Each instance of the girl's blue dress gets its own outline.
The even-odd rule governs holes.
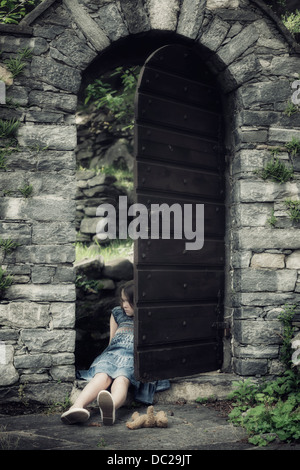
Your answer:
[[[119,376],[124,376],[129,379],[134,388],[134,399],[147,404],[153,403],[154,392],[169,389],[170,385],[168,380],[146,383],[139,382],[135,379],[134,372],[134,344],[133,340],[134,326],[134,318],[127,315],[121,307],[116,307],[112,310],[112,314],[118,326],[115,334],[107,348],[98,356],[95,359],[88,370],[83,370],[77,371],[77,378],[89,381],[93,378],[95,374],[102,372],[114,379]]]

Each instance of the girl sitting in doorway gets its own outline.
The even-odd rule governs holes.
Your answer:
[[[133,333],[134,309],[133,292],[134,288],[133,281],[128,281],[121,290],[121,307],[116,307],[112,310],[112,314],[110,320],[110,339],[108,347],[94,360],[88,371],[78,371],[77,377],[89,381],[69,410],[61,415],[62,421],[66,424],[82,423],[88,420],[90,416],[89,412],[85,407],[95,399],[97,398],[97,402],[100,409],[101,417],[104,425],[110,425],[114,424],[115,418],[115,411],[125,403],[130,383],[135,387],[135,399],[148,404],[152,403],[153,396],[155,391],[163,390],[169,387],[169,381],[163,381],[146,384],[142,384],[137,381],[134,376],[134,356]],[[110,392],[106,390],[111,387]]]

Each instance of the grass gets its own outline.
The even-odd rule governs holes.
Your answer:
[[[264,180],[270,179],[271,180],[282,184],[292,179],[293,177],[293,169],[287,166],[277,158],[273,158],[273,160],[269,161],[263,169],[257,172]]]
[[[105,262],[121,257],[127,258],[132,256],[133,248],[133,242],[131,239],[125,240],[120,240],[116,239],[118,240],[113,240],[107,245],[102,246],[99,244],[88,246],[83,243],[78,242],[75,247],[76,249],[76,262],[80,261],[85,258],[92,258],[99,255],[99,254],[103,256]]]

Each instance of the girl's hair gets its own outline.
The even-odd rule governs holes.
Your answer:
[[[132,308],[134,305],[134,285],[133,281],[127,281],[121,288],[121,292],[123,291],[126,298],[131,306]]]

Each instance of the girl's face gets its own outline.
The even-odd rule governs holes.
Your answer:
[[[122,289],[121,296],[121,301],[122,307],[124,310],[127,316],[131,316],[130,317],[134,315],[134,310],[133,308],[126,297],[123,290]]]

